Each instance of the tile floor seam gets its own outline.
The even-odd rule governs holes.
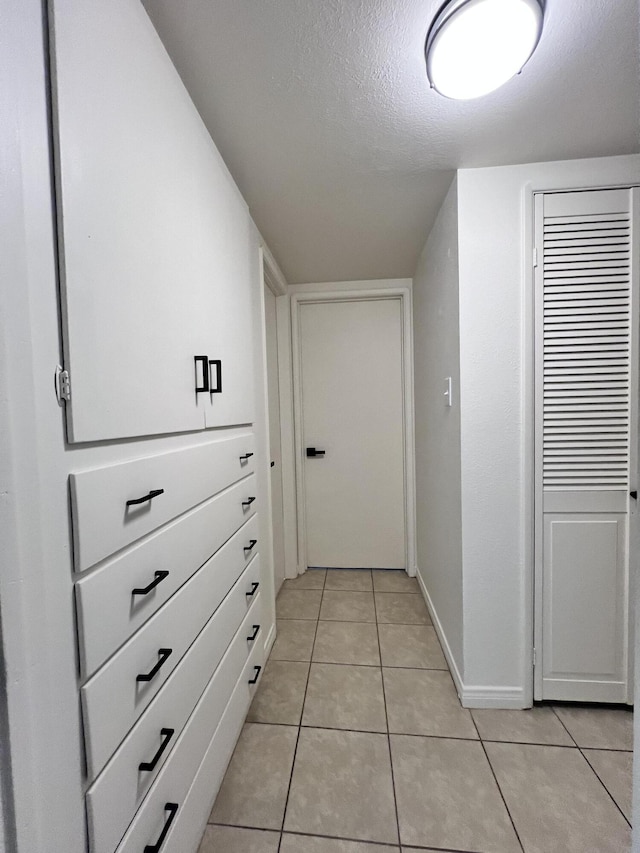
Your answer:
[[[631,823],[624,813],[608,788],[588,759],[585,755],[582,748],[578,743],[560,716],[556,711],[555,707],[552,704],[551,708],[554,714],[563,726],[575,744],[582,757],[598,781],[604,789],[628,825],[631,827]],[[584,749],[588,749],[590,747],[584,747]],[[618,751],[616,750],[606,750],[609,751]],[[618,750],[624,752],[626,750]]]
[[[290,798],[293,775],[295,767],[296,759],[302,726],[302,722],[306,700],[316,639],[318,630],[319,618],[316,620],[316,626],[311,651],[311,658],[309,665],[303,698],[296,740],[287,789],[287,795],[285,801],[280,832],[281,832],[278,848],[279,853],[281,848],[285,822]],[[319,617],[322,607],[327,576],[325,571],[318,613]]]
[[[361,845],[385,847],[398,847],[400,846],[392,842],[386,842],[366,840],[344,836],[328,835],[320,833],[311,833],[300,831],[291,831],[283,830],[282,835],[297,836],[312,838],[319,838],[331,841],[344,841]],[[473,851],[442,851],[442,853],[473,853]]]
[[[613,795],[605,783],[591,763],[585,755],[582,748],[578,747],[580,753],[598,780],[603,787],[626,822],[631,829],[632,827],[631,821],[626,816]]]
[[[342,622],[352,624],[367,624],[369,625],[373,624],[392,625],[399,625],[411,627],[419,626],[426,627],[434,627],[431,625],[426,623],[408,622],[401,622],[397,621],[389,622],[362,622],[361,620],[339,619],[319,619],[320,622]],[[309,619],[307,620],[299,620],[302,621],[314,621]]]
[[[525,853],[524,845],[521,838],[501,787],[482,738],[474,717],[470,708],[470,716],[480,744],[491,772],[496,784],[499,793],[508,815],[510,821],[514,830],[516,837],[523,853]]]
[[[389,730],[389,721],[382,663],[382,654],[380,640],[376,598],[374,591],[374,610],[378,648],[380,663],[380,675],[382,686],[382,693],[385,715],[387,745],[388,749],[394,806],[396,821],[396,829],[398,841],[398,846],[401,850],[401,842],[399,816],[397,797],[393,764],[391,745]]]

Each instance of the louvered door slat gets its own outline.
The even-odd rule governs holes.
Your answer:
[[[544,213],[542,224],[542,309],[540,342],[542,347],[542,452],[543,484],[549,488],[616,488],[628,485],[629,447],[627,438],[630,410],[629,393],[630,291],[630,213],[620,210],[598,213],[590,211],[562,213],[562,205],[579,205],[584,199],[568,200],[560,197],[552,201],[556,208]],[[615,205],[617,197],[612,195],[603,200]]]

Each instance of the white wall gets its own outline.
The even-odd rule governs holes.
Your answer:
[[[413,292],[417,519],[417,552],[418,574],[430,601],[431,610],[438,627],[453,670],[458,680],[463,677],[463,621],[460,440],[460,375],[458,277],[458,206],[457,183],[454,179],[419,260],[415,275]],[[448,407],[444,396],[445,378],[452,377],[453,407]]]
[[[464,579],[464,660],[465,702],[470,705],[525,706],[531,702],[532,592],[532,415],[531,258],[533,225],[531,191],[569,189],[640,183],[640,156],[629,156],[468,170],[458,172],[460,295],[460,367],[463,563]]]

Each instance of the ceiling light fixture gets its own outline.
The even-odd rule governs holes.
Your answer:
[[[425,48],[428,77],[432,87],[445,97],[457,99],[473,99],[487,94],[498,88],[521,70],[536,48],[542,31],[544,8],[544,0],[447,0],[436,16],[428,32]]]

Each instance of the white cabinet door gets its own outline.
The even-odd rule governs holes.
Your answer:
[[[207,256],[212,275],[208,288],[207,313],[207,344],[210,372],[210,392],[207,396],[206,415],[206,427],[215,427],[253,423],[253,378],[252,291],[259,293],[256,271],[259,258],[259,245],[254,236],[254,228],[246,206],[237,189],[225,175],[211,173],[203,190],[224,202],[224,220],[220,219],[216,210],[209,206],[203,217],[205,228],[201,250]]]
[[[194,356],[223,359],[227,387],[233,389],[237,371],[226,347],[245,319],[247,293],[242,266],[248,264],[248,212],[194,106],[141,4],[135,0],[52,0],[53,99],[66,369],[70,371],[69,440],[90,441],[202,429],[216,396],[196,392],[196,372],[201,378],[204,365],[195,365]],[[232,403],[215,421],[215,426],[249,420],[244,412],[231,414]]]

